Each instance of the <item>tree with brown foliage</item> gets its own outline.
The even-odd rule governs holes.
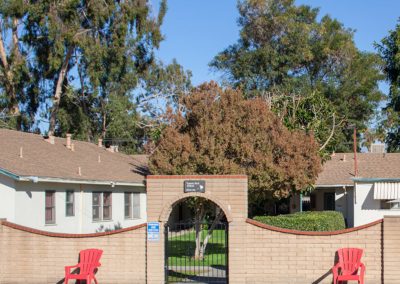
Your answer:
[[[214,82],[200,86],[192,91],[190,95],[182,98],[183,111],[170,115],[170,123],[164,131],[150,158],[150,171],[155,174],[169,174],[173,175],[188,174],[246,174],[249,178],[249,195],[250,203],[261,199],[288,197],[292,191],[301,191],[313,184],[321,167],[321,163],[318,153],[319,146],[314,140],[313,135],[305,133],[299,130],[289,131],[272,111],[263,99],[259,98],[245,100],[241,92],[233,89],[222,89]],[[201,198],[195,198],[193,202],[196,245],[193,255],[195,259],[203,258],[210,237],[216,224],[221,220],[222,212],[216,215],[202,244],[201,242],[200,226],[206,208],[205,203]]]
[[[171,121],[164,131],[150,158],[150,171],[154,174],[169,174],[173,175],[188,174],[248,174],[249,182],[250,200],[260,196],[274,198],[288,197],[292,191],[302,191],[313,184],[321,168],[321,162],[318,153],[319,145],[315,142],[312,133],[307,134],[297,130],[289,131],[276,116],[270,110],[264,100],[258,98],[245,100],[240,90],[224,89],[212,82],[200,86],[192,91],[190,95],[183,98],[182,104],[184,108],[183,112],[171,115]]]

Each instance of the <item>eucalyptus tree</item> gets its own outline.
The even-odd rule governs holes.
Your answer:
[[[331,112],[326,109],[315,119],[323,119],[327,129],[322,136],[316,137],[325,150],[348,150],[352,132],[346,129],[346,125],[355,124],[358,129],[365,129],[383,95],[378,88],[378,83],[382,78],[380,71],[380,60],[375,54],[363,52],[357,49],[353,40],[354,31],[345,28],[343,24],[327,15],[319,17],[319,10],[306,5],[296,5],[294,0],[242,0],[238,2],[240,34],[239,40],[218,54],[210,64],[214,69],[223,73],[225,79],[232,85],[242,88],[246,97],[272,96],[278,98],[270,101],[278,114],[287,111],[279,108],[285,105],[279,103],[275,105],[276,101],[281,101],[280,97],[286,97],[293,101],[302,101],[302,97],[322,94],[326,100],[323,104],[332,106]],[[306,116],[312,117],[314,110],[305,108],[303,110]],[[308,128],[300,122],[302,117],[297,115],[300,128]],[[335,135],[330,134],[333,128]]]
[[[60,123],[58,115],[60,111],[60,106],[66,106],[70,103],[75,103],[78,107],[74,109],[83,115],[89,138],[98,135],[107,138],[107,129],[113,122],[111,102],[124,103],[127,114],[135,119],[134,111],[130,99],[140,79],[144,77],[149,67],[154,61],[154,48],[158,48],[160,42],[163,38],[160,29],[166,10],[166,0],[161,1],[156,15],[147,1],[90,1],[62,0],[60,1],[31,1],[28,7],[28,12],[26,18],[26,42],[34,49],[35,61],[35,71],[38,75],[38,82],[41,87],[41,95],[50,100],[49,127],[48,131],[50,135],[55,134]],[[76,112],[64,111],[61,123],[64,127],[58,128],[59,132],[73,125],[68,115],[76,115]]]
[[[386,76],[386,79],[390,85],[389,90],[388,102],[384,110],[385,114],[382,125],[386,133],[386,140],[389,152],[400,152],[400,24],[397,24],[394,30],[391,30],[387,36],[383,38],[381,42],[376,44],[376,48],[377,48],[381,57],[384,62],[383,70]]]
[[[24,27],[23,23],[23,19],[27,12],[25,1],[20,0],[12,1],[0,1],[0,99],[0,125],[18,129],[26,129],[30,127],[34,119],[34,115],[38,106],[37,90],[32,83],[31,76],[31,70],[29,69],[28,48],[21,38],[22,31]]]

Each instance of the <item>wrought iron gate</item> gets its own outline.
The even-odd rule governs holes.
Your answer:
[[[190,223],[183,223],[167,224],[165,227],[165,279],[166,283],[228,283],[228,223],[224,222],[217,223],[211,232],[212,223],[205,223],[197,224],[192,222]],[[200,253],[203,249],[203,254],[199,254],[195,257],[196,251]]]

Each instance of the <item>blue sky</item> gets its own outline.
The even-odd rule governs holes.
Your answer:
[[[193,81],[195,85],[208,80],[218,80],[218,75],[209,69],[208,64],[216,54],[231,44],[235,43],[239,36],[239,29],[237,25],[238,12],[236,6],[236,0],[203,0],[199,1],[189,0],[168,0],[168,11],[162,29],[165,36],[165,41],[161,43],[160,49],[157,53],[160,59],[169,64],[174,57],[187,69],[191,70],[193,74]],[[295,0],[299,4],[305,4],[315,7],[319,7],[322,15],[328,14],[342,22],[348,28],[355,29],[355,42],[361,50],[374,51],[373,45],[374,41],[379,41],[388,34],[388,31],[394,28],[400,15],[400,0]]]

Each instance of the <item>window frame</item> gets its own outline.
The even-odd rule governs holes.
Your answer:
[[[131,192],[124,192],[124,218],[127,219],[132,219],[133,214],[132,205],[132,196]],[[127,213],[127,209],[128,209],[129,215],[125,214]],[[127,201],[128,198],[128,203]]]
[[[92,222],[107,221],[112,221],[112,192],[108,191],[93,191],[92,194]],[[94,208],[98,208],[98,218],[94,218],[94,212],[95,212]],[[109,203],[105,205],[105,195],[109,195]],[[105,211],[107,211],[103,209],[106,207],[108,207],[109,216],[107,218],[105,215]],[[98,202],[96,205],[94,202],[94,198],[97,193],[98,195]]]
[[[65,201],[65,216],[68,217],[74,217],[75,215],[75,194],[74,190],[66,190]],[[72,214],[69,214],[68,211],[68,205],[72,206]],[[68,199],[68,195],[71,194],[72,194],[72,201],[69,201]]]
[[[392,199],[387,199],[385,200],[380,200],[380,210],[383,210],[396,211],[400,210],[400,201],[398,202],[388,202],[394,200]],[[398,205],[395,205],[396,204]]]
[[[102,219],[102,200],[102,192],[92,192],[92,221],[101,221]],[[94,209],[95,207],[98,208],[98,218],[95,218],[94,215],[95,210]],[[98,193],[98,204],[94,204],[94,198]]]
[[[102,220],[108,221],[112,220],[112,192],[102,192]],[[105,194],[109,195],[109,199],[106,200],[109,200],[109,204],[105,205],[106,201]],[[104,210],[107,206],[108,208],[109,216],[107,217],[105,217],[105,214],[106,210]]]
[[[140,193],[137,193],[133,192],[132,195],[132,219],[141,219],[141,197]],[[136,217],[135,214],[135,203],[138,207],[138,214]],[[135,202],[135,197],[134,199],[135,195],[137,198],[137,202]]]
[[[45,193],[45,224],[48,225],[52,225],[56,224],[56,197],[55,199],[56,191],[54,190],[46,190]],[[48,200],[47,195],[50,194],[51,194],[51,202],[50,206],[48,205],[47,200]],[[49,208],[51,211],[51,219],[48,219],[47,216],[48,216],[47,212]]]

